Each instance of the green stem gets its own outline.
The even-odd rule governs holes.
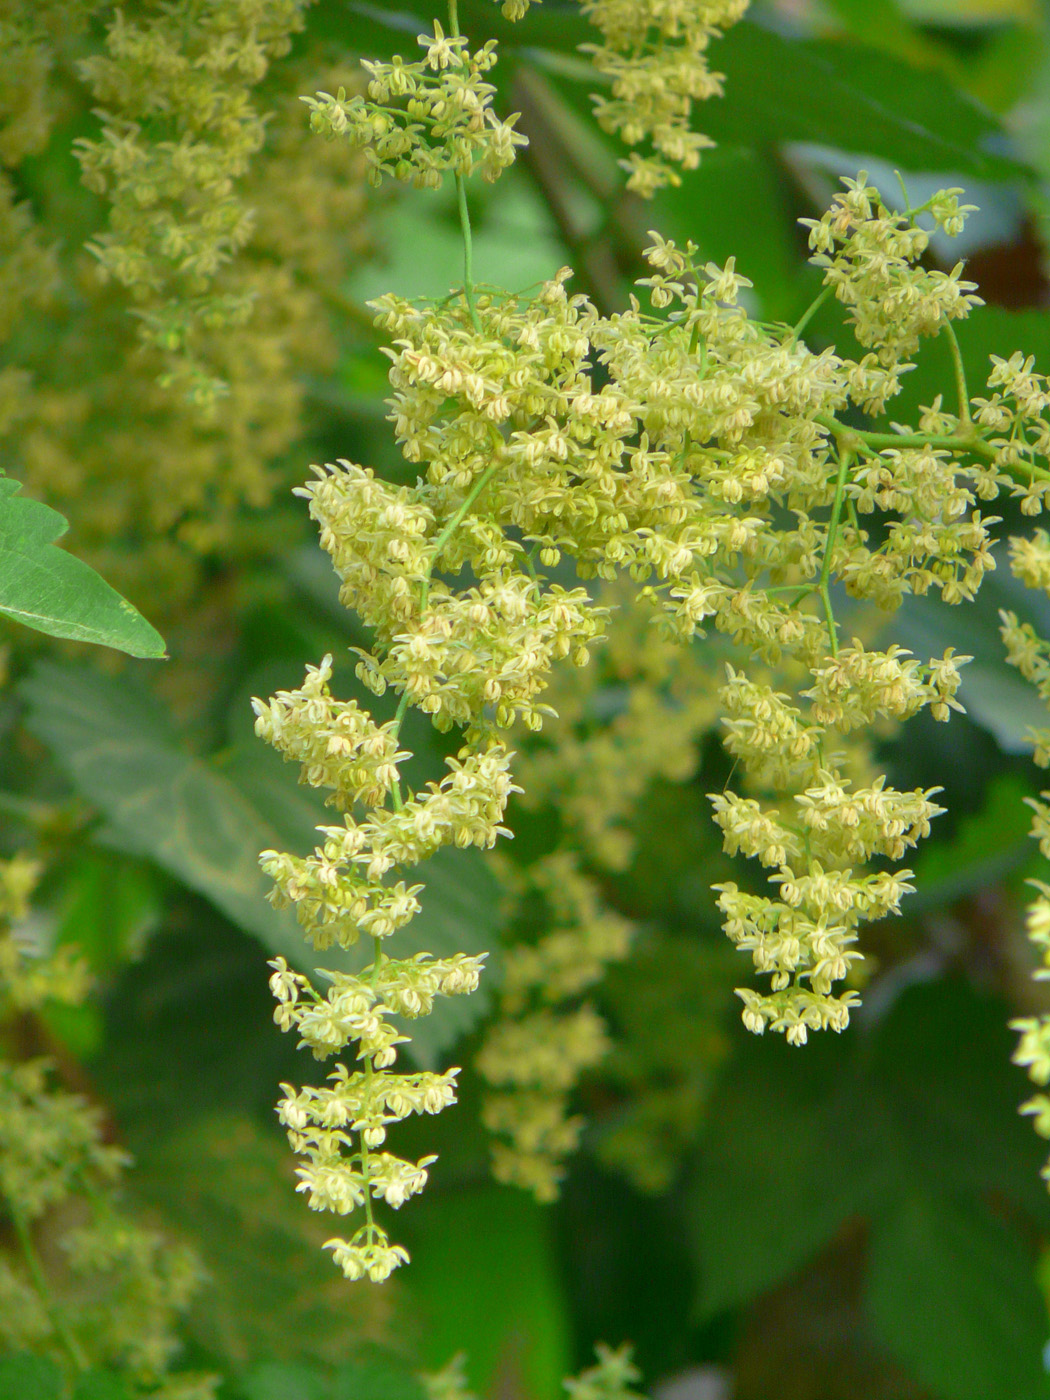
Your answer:
[[[854,428],[842,423],[831,415],[817,414],[814,420],[833,433],[842,442],[857,444],[873,449],[930,446],[958,452],[969,452],[994,460],[996,451],[975,432],[957,436],[919,433],[904,434],[871,432]]]
[[[817,586],[824,608],[829,637],[829,649],[833,660],[838,654],[837,631],[830,596],[829,588],[833,559],[845,496],[845,487],[852,454],[847,449],[840,453],[840,460],[821,570]]]
[[[14,1226],[31,1279],[49,1317],[59,1340],[69,1356],[76,1370],[83,1372],[88,1370],[88,1362],[77,1340],[64,1319],[61,1307],[52,1292],[32,1239],[31,1232],[22,1212],[11,1203],[11,1214]]]
[[[502,464],[501,458],[497,456],[477,479],[439,534],[428,554],[420,596],[420,613],[424,613],[428,605],[431,579],[435,564],[443,549],[478,497],[489,483]],[[397,739],[409,703],[407,689],[401,695],[392,730],[393,738]],[[401,810],[403,805],[399,781],[391,790],[394,809]]]
[[[401,694],[393,725],[393,735],[396,742],[408,705],[408,693],[407,689]],[[400,779],[397,778],[391,790],[391,794],[394,810],[400,812],[403,807],[403,802],[400,785]]]
[[[474,330],[480,332],[482,328],[475,304],[473,280],[473,258],[471,226],[466,196],[466,186],[465,177],[457,172],[455,176],[459,214],[464,250],[464,297]]]
[[[968,428],[972,428],[969,397],[964,365],[956,334],[950,322],[946,321],[942,328],[947,335],[952,360],[959,407],[958,415],[961,423]]]
[[[373,1243],[376,1237],[376,1230],[370,1184],[370,1168],[369,1151],[362,1136],[360,1154],[361,1168],[364,1186],[364,1208],[367,1232],[366,1237],[368,1244]],[[366,1099],[370,1101],[373,1076],[373,1065],[370,1057],[365,1057]]]
[[[793,328],[791,338],[792,343],[797,341],[801,334],[812,318],[833,292],[833,287],[829,285],[825,287],[809,306],[803,315]]]
[[[466,195],[466,179],[458,172],[455,176],[459,217],[463,242],[464,258],[464,298],[474,330],[480,332],[482,328],[476,307],[474,293],[472,232]],[[462,37],[459,26],[458,7],[458,0],[448,0],[448,14],[450,37],[455,38]]]
[[[475,482],[453,515],[449,518],[435,542],[429,556],[420,597],[420,611],[424,612],[428,604],[431,575],[437,559],[450,538],[462,521],[475,501],[491,480],[502,464],[501,459],[497,456]]]

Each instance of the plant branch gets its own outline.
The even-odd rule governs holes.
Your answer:
[[[78,1341],[63,1316],[61,1307],[52,1291],[33,1241],[30,1229],[22,1211],[13,1202],[9,1202],[13,1224],[34,1287],[47,1313],[58,1338],[77,1370],[83,1372],[88,1370],[88,1361]]]
[[[837,632],[829,591],[833,559],[845,496],[845,487],[852,455],[847,449],[841,453],[821,570],[817,584],[817,589],[823,604],[829,637],[829,649],[833,660],[838,654]]]
[[[950,322],[946,321],[941,329],[947,334],[958,398],[958,415],[961,423],[968,428],[972,427],[969,396],[963,360],[955,331]]]

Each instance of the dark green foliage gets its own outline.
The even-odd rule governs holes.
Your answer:
[[[1014,1111],[1024,1083],[1010,1065],[1005,1006],[952,978],[908,986],[885,1012],[859,1025],[852,1041],[829,1041],[796,1056],[779,1044],[762,1042],[743,1047],[710,1106],[708,1132],[691,1201],[701,1272],[698,1306],[704,1316],[754,1300],[810,1262],[854,1217],[867,1225],[865,1302],[868,1324],[889,1355],[946,1400],[1018,1400],[1050,1392],[1042,1370],[1046,1310],[1034,1282],[1033,1240],[1050,1225],[1050,1206],[1038,1181],[1040,1149]]]
[[[56,1364],[49,1360],[26,1353],[0,1357],[0,1400],[23,1400],[30,1395],[36,1400],[60,1400],[63,1383],[62,1373]]]

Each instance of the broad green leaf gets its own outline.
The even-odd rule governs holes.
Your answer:
[[[928,1181],[938,1190],[994,1194],[1011,1201],[1044,1229],[1050,1224],[1050,1198],[1039,1174],[1046,1149],[1016,1108],[1030,1090],[1025,1074],[1009,1061],[1016,1039],[1006,1025],[1012,1009],[999,999],[981,993],[960,978],[945,978],[908,985],[879,1020],[865,1049],[865,1089],[855,1111],[875,1117],[888,1135],[883,1173],[888,1184],[905,1197],[917,1181]]]
[[[964,27],[986,25],[997,26],[1019,21],[1030,22],[1039,19],[1039,0],[901,0],[901,8],[917,23],[951,27]]]
[[[107,817],[104,841],[125,852],[150,859],[189,888],[203,895],[232,922],[260,940],[266,949],[297,966],[350,970],[362,966],[362,951],[333,948],[317,955],[309,948],[291,911],[275,910],[265,899],[270,884],[257,865],[260,850],[287,847],[286,837],[298,831],[303,852],[315,843],[314,823],[331,818],[318,800],[312,809],[291,765],[284,765],[260,743],[251,755],[241,752],[222,769],[192,754],[179,738],[165,712],[149,694],[126,680],[114,681],[84,668],[42,663],[21,688],[28,705],[27,727],[49,746],[78,789]],[[425,950],[439,956],[455,951],[480,952],[496,946],[498,887],[478,853],[451,850],[441,852],[420,869],[424,910],[397,944],[403,955]],[[413,1045],[405,1051],[427,1064],[484,1012],[486,997],[477,992],[471,997],[450,998],[409,1028]]]
[[[1040,1360],[1047,1333],[1046,1312],[1036,1285],[1034,1259],[1017,1234],[979,1202],[942,1191],[923,1192],[913,1187],[873,1226],[866,1300],[867,1310],[882,1341],[904,1367],[944,1400],[1033,1400],[1050,1394],[1050,1383]]]
[[[77,1378],[72,1400],[132,1400],[131,1393],[122,1375],[110,1370],[93,1369]]]
[[[166,655],[163,638],[136,609],[84,562],[54,544],[68,530],[68,522],[57,512],[38,501],[18,495],[20,484],[8,478],[0,478],[0,614],[44,633],[61,638],[107,646],[141,658],[159,658]]]
[[[59,1400],[63,1392],[63,1379],[61,1371],[53,1361],[26,1353],[18,1353],[0,1358],[0,1400],[55,1400]]]
[[[868,1198],[871,1165],[860,1153],[854,1131],[853,1115],[858,1112],[842,1089],[850,1077],[847,1042],[817,1042],[797,1051],[778,1038],[748,1043],[715,1094],[706,1114],[708,1123],[691,1210],[701,1269],[699,1311],[704,1318],[739,1304],[771,1288],[817,1253]]]
[[[258,851],[273,845],[275,834],[267,822],[226,778],[182,746],[164,710],[145,692],[124,680],[116,681],[82,668],[43,662],[21,688],[28,705],[27,727],[50,747],[77,787],[107,817],[106,841],[129,854],[147,857],[192,889],[204,895],[235,924],[258,937],[268,949],[302,965],[304,945],[292,916],[272,908],[265,900],[267,881],[258,867]]]
[[[814,142],[859,155],[880,156],[909,171],[944,170],[991,180],[1014,180],[1028,177],[1023,163],[996,152],[1003,143],[1002,128],[992,115],[954,88],[941,73],[913,67],[882,52],[853,43],[791,39],[745,21],[732,28],[714,52],[715,66],[726,75],[725,98],[705,104],[696,116],[697,126],[718,141],[773,147],[792,142]]]
[[[238,1400],[331,1400],[331,1389],[328,1377],[316,1366],[284,1362],[265,1362],[238,1380],[237,1389]]]
[[[333,1232],[333,1217],[308,1211],[292,1187],[290,1153],[282,1134],[243,1113],[223,1111],[181,1124],[160,1138],[155,1129],[146,1143],[136,1143],[135,1191],[201,1254],[210,1284],[192,1304],[183,1326],[196,1345],[238,1367],[279,1359],[286,1366],[263,1368],[244,1389],[252,1397],[284,1395],[275,1376],[300,1376],[309,1363],[328,1368],[346,1358],[362,1335],[374,1334],[388,1304],[372,1290],[350,1290],[320,1247]],[[304,1376],[301,1395],[313,1394]]]
[[[945,605],[939,598],[910,596],[887,625],[885,636],[904,645],[923,660],[941,655],[950,646],[974,659],[964,667],[958,697],[971,721],[990,733],[1004,754],[1031,754],[1032,746],[1029,730],[1047,725],[1047,712],[1035,689],[1007,662],[1000,632],[1000,610],[1015,611],[1023,621],[1031,621],[1041,635],[1050,635],[1050,607],[1044,594],[1028,589],[1012,575],[1004,551],[997,551],[998,567],[984,578],[975,601],[964,605],[964,614],[959,607]]]
[[[1017,1365],[1030,1370],[1046,1334],[1033,1326],[1034,1265],[1023,1242],[1033,1228],[1046,1229],[1050,1208],[1039,1174],[1042,1146],[1015,1112],[1025,1088],[1023,1076],[1009,1064],[1008,1007],[947,979],[908,987],[887,1007],[879,1005],[879,984],[867,992],[867,1006],[841,1041],[820,1040],[795,1053],[781,1041],[748,1044],[731,1067],[708,1109],[706,1133],[690,1205],[701,1270],[699,1308],[704,1317],[755,1298],[804,1265],[852,1214],[868,1218],[874,1237],[906,1227],[914,1233],[915,1199],[952,1220],[961,1212],[983,1221],[987,1202],[997,1203],[1004,1223],[980,1236],[989,1271],[1010,1298],[1021,1300],[1012,1345],[1025,1353]],[[945,1263],[936,1306],[979,1334],[966,1342],[989,1377],[991,1362],[983,1356],[972,1275],[962,1268],[956,1277]],[[893,1346],[907,1365],[927,1345],[935,1357],[944,1340],[938,1310],[919,1305],[918,1294],[910,1296],[910,1341]],[[880,1320],[889,1316],[894,1248],[873,1259],[871,1289]],[[972,1392],[933,1388],[952,1400],[982,1393],[979,1384]],[[988,1397],[1007,1396],[1003,1389],[989,1389]],[[914,1368],[929,1383],[930,1373]]]
[[[108,971],[126,961],[140,956],[149,937],[158,926],[162,912],[158,878],[155,872],[138,861],[127,859],[112,851],[84,849],[75,856],[64,873],[54,935],[57,944],[74,943],[95,972]]]
[[[476,1394],[508,1393],[554,1398],[571,1366],[565,1304],[551,1234],[551,1215],[524,1193],[489,1182],[441,1192],[437,1180],[429,1188],[422,1208],[398,1220],[398,1235],[407,1242],[413,1261],[403,1280],[420,1338],[419,1365],[422,1370],[437,1371],[466,1345],[468,1382]]]
[[[914,862],[916,892],[907,898],[905,909],[910,918],[923,911],[942,909],[956,900],[1002,883],[1038,858],[1037,848],[1030,838],[1031,812],[1024,799],[1035,794],[1035,784],[1025,784],[1017,774],[1009,773],[994,777],[986,790],[982,807],[977,813],[962,818],[949,840],[924,841]]]

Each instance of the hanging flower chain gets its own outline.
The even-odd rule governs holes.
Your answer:
[[[607,622],[590,580],[631,580],[667,638],[686,645],[711,625],[736,652],[717,697],[728,749],[745,786],[710,797],[727,853],[755,859],[768,873],[769,894],[722,882],[716,891],[727,934],[769,981],[769,990],[740,989],[745,1025],[802,1044],[818,1028],[844,1029],[859,996],[850,982],[860,924],[898,912],[912,872],[864,868],[873,858],[896,863],[931,829],[938,790],[895,791],[869,764],[857,736],[927,709],[936,721],[950,718],[966,656],[917,660],[894,644],[881,651],[839,638],[836,590],[892,613],[908,593],[938,592],[947,604],[972,599],[993,560],[984,503],[1006,490],[1036,514],[1049,488],[1044,386],[1022,358],[994,362],[987,399],[970,397],[952,325],[981,303],[959,265],[946,274],[920,265],[929,238],[918,217],[955,234],[969,212],[952,189],[905,213],[892,213],[862,173],[809,230],[825,287],[796,327],[755,322],[741,302],[747,279],[653,233],[648,275],[624,312],[604,317],[558,273],[530,300],[474,285],[465,180],[474,169],[494,178],[514,156],[514,127],[492,115],[491,46],[471,56],[452,2],[448,28],[422,37],[422,63],[373,65],[369,100],[311,99],[313,125],[366,150],[374,172],[428,185],[453,170],[464,238],[464,287],[436,304],[387,294],[371,304],[389,342],[390,422],[416,484],[395,487],[350,461],[324,467],[301,489],[341,582],[341,599],[371,631],[372,647],[357,652],[357,677],[370,692],[398,694],[396,718],[384,724],[330,692],[331,657],[299,689],[256,704],[257,727],[342,814],[310,856],[263,852],[277,905],[291,904],[316,949],[373,939],[373,962],[356,976],[328,972],[325,996],[279,958],[273,963],[277,1021],[322,1059],[351,1047],[358,1069],[338,1062],[326,1088],[286,1089],[279,1112],[302,1162],[299,1183],[314,1208],[365,1214],[357,1233],[328,1243],[347,1276],[383,1279],[408,1257],[373,1218],[374,1199],[395,1207],[424,1186],[432,1157],[409,1163],[381,1150],[391,1123],[453,1103],[457,1073],[400,1075],[394,1067],[404,1036],[389,1018],[426,1015],[436,997],[474,990],[482,957],[389,959],[382,945],[418,913],[423,886],[404,877],[445,845],[490,849],[501,835],[513,784],[506,730],[539,730],[553,711],[543,698],[556,661],[585,665]],[[594,1009],[570,1004],[609,960],[624,955],[629,929],[603,918],[585,878],[565,905],[564,925],[508,958],[503,1020],[485,1042],[478,1064],[495,1091],[485,1116],[506,1139],[499,1172],[549,1197],[579,1129],[565,1117],[569,1090],[608,1042]],[[877,423],[923,340],[944,336],[955,364],[954,413],[937,396],[913,425]],[[443,779],[403,793],[401,723],[410,704],[462,739]],[[801,336],[818,304],[835,296],[865,352],[859,360],[807,346]],[[743,7],[710,6],[696,22],[704,33]],[[693,152],[660,135],[658,149],[689,166]],[[634,43],[603,6],[611,42]],[[579,587],[551,580],[562,561],[572,564]]]

